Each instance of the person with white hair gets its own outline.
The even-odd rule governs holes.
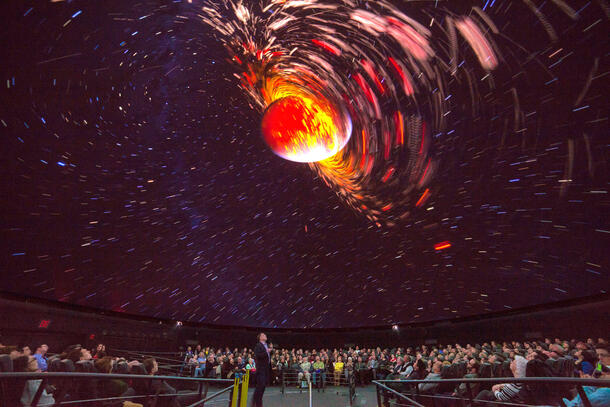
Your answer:
[[[476,400],[495,401],[512,401],[510,402],[522,401],[520,395],[522,388],[522,384],[518,383],[503,383],[494,385],[491,390],[483,390],[477,395]],[[510,368],[515,378],[521,378],[526,377],[527,360],[523,357],[517,354],[512,362],[511,360]]]

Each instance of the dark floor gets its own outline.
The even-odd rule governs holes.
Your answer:
[[[295,388],[287,388],[285,394],[282,394],[279,387],[268,387],[265,392],[263,402],[265,407],[309,407],[309,396],[307,390],[300,391]],[[312,407],[349,407],[348,391],[347,387],[327,387],[324,392],[315,390],[312,391]],[[356,396],[352,405],[354,407],[376,407],[376,394],[374,384],[369,386],[356,388]],[[223,396],[204,404],[207,406],[228,406],[228,396]],[[248,407],[250,406],[253,389],[249,390]]]

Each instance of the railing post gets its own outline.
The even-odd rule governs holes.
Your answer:
[[[42,379],[39,387],[31,403],[31,407],[37,407],[39,401],[46,386],[47,380],[48,379]]]
[[[229,398],[229,407],[237,407],[238,399],[239,401],[240,385],[239,387],[240,380],[240,376],[236,375],[234,379],[234,383],[233,388],[231,392],[231,396]]]
[[[473,395],[471,383],[466,383],[467,391],[468,396],[470,404],[468,405],[473,406]],[[463,401],[462,404],[463,406]]]
[[[592,407],[590,401],[587,396],[582,386],[583,385],[577,385],[577,389],[583,403],[585,407]]]
[[[312,392],[311,379],[308,383],[309,393],[309,407],[312,407]]]
[[[377,405],[378,407],[382,407],[382,400],[380,391],[380,387],[375,383],[377,398]]]
[[[247,371],[245,376],[242,378],[241,389],[240,402],[240,406],[238,407],[247,407],[248,392],[249,386],[249,371]]]

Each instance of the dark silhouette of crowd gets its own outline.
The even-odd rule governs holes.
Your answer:
[[[7,346],[0,343],[0,372],[49,372],[125,374],[147,376],[151,376],[150,380],[133,379],[99,378],[83,380],[68,378],[52,378],[47,381],[39,397],[38,406],[47,406],[54,405],[56,399],[68,401],[109,398],[115,398],[114,402],[110,401],[88,402],[86,406],[95,406],[148,407],[154,405],[158,407],[177,407],[190,404],[198,399],[192,391],[180,391],[170,385],[167,381],[153,378],[160,371],[156,358],[143,356],[140,360],[108,355],[105,345],[100,344],[92,351],[80,345],[71,345],[61,352],[49,356],[49,348],[46,344]],[[3,382],[2,391],[7,406],[30,406],[43,383],[42,379],[12,378]],[[156,403],[148,395],[162,395]]]
[[[440,405],[451,406],[451,398],[472,398],[481,401],[499,401],[557,405],[565,397],[564,403],[577,398],[574,389],[543,384],[500,383],[493,385],[443,383],[443,379],[473,378],[572,377],[609,377],[610,366],[609,345],[605,339],[565,340],[547,338],[540,341],[486,342],[481,344],[423,345],[415,347],[378,348],[361,348],[357,346],[344,349],[322,349],[306,350],[302,349],[270,348],[272,373],[270,384],[279,384],[287,377],[297,386],[311,381],[314,387],[322,385],[337,386],[346,384],[352,375],[357,386],[367,385],[373,380],[431,380],[416,387],[408,383],[391,383],[391,387],[401,392],[415,394],[424,401],[431,399],[425,396],[439,395],[448,397]],[[223,378],[232,378],[235,374],[251,370],[252,375],[257,370],[252,361],[253,352],[250,348],[237,349],[205,347],[199,345],[195,347],[189,346],[183,354],[185,371],[197,376]],[[598,388],[589,395],[595,405],[610,405],[610,388]]]
[[[275,348],[269,343],[271,362],[271,385],[285,385],[342,386],[350,382],[363,387],[375,380],[396,380],[387,384],[396,391],[416,397],[425,405],[454,406],[456,398],[473,398],[479,406],[491,401],[499,401],[545,405],[558,405],[562,402],[568,407],[582,406],[583,402],[570,386],[553,386],[549,384],[510,383],[487,385],[476,383],[443,383],[443,379],[462,378],[561,377],[610,378],[610,348],[606,339],[564,340],[548,338],[540,341],[512,342],[487,342],[480,344],[428,345],[388,348],[361,348],[357,346],[339,349],[299,349]],[[91,351],[80,345],[72,345],[53,355],[46,344],[8,346],[0,343],[0,372],[58,372],[109,373],[152,376],[150,380],[110,379],[80,380],[59,379],[46,381],[38,405],[53,405],[56,398],[75,400],[114,397],[121,406],[149,406],[151,401],[142,396],[158,394],[165,395],[156,406],[180,407],[197,400],[192,390],[177,389],[165,380],[153,378],[160,371],[156,358],[148,357],[137,359],[115,356],[101,344]],[[252,376],[256,375],[256,366],[251,348],[234,349],[197,346],[172,355],[177,363],[171,375],[229,379],[247,372]],[[9,406],[29,406],[43,383],[41,379],[18,378],[4,381],[3,388]],[[610,388],[590,386],[584,388],[593,407],[610,405]],[[424,383],[411,383],[407,380],[429,380]],[[446,398],[438,399],[429,396],[442,396]]]

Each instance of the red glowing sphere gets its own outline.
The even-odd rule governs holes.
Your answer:
[[[287,160],[299,162],[313,162],[320,161],[333,156],[341,150],[349,140],[351,133],[351,121],[347,115],[340,112],[329,103],[324,103],[312,98],[289,96],[277,100],[268,106],[263,117],[261,127],[264,140],[274,153]]]

